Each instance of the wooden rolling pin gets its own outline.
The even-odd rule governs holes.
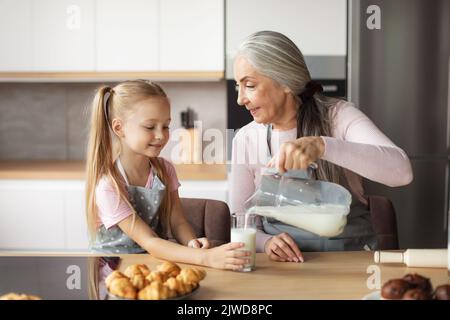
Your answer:
[[[447,268],[447,249],[409,249],[404,252],[375,251],[374,255],[374,259],[375,263],[403,263],[410,267],[419,267],[442,268]]]

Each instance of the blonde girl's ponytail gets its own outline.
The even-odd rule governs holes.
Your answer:
[[[123,200],[127,202],[132,207],[128,200],[125,185],[117,182],[121,181],[118,171],[114,165],[115,156],[110,129],[110,119],[107,119],[110,113],[108,101],[114,93],[113,89],[108,86],[101,86],[98,90],[94,98],[91,108],[91,115],[89,136],[86,160],[86,207],[87,223],[91,242],[94,240],[97,227],[98,215],[98,210],[96,204],[95,189],[100,179],[104,176],[108,177],[115,187],[117,192]]]

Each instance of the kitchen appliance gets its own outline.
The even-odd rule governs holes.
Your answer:
[[[408,187],[392,188],[365,180],[365,194],[385,195],[393,202],[396,211],[400,248],[447,248],[448,187],[449,181],[449,116],[450,0],[437,0],[431,3],[425,0],[350,0],[349,4],[348,67],[349,100],[355,103],[389,138],[406,152],[411,160],[415,180]]]

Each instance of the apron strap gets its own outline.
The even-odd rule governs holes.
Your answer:
[[[269,152],[269,155],[271,159],[272,157],[271,143],[272,131],[272,125],[270,124],[268,125],[267,126],[267,130],[266,139]]]
[[[122,163],[121,165],[120,156],[116,161],[116,165],[119,171],[123,177],[128,187],[130,184],[128,180],[124,169]],[[154,166],[151,166],[152,178],[151,186],[152,185],[153,187],[155,178],[157,175],[157,174],[153,167]]]
[[[119,171],[123,177],[127,185],[128,186],[129,186],[129,182],[126,175],[125,171],[122,164],[121,165],[120,157],[118,157],[116,161],[116,165]]]

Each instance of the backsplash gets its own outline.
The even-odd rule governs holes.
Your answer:
[[[97,88],[102,84],[99,83],[1,83],[0,88],[0,160],[81,160],[85,158],[89,119],[89,112],[90,104]],[[181,118],[180,113],[188,107],[192,108],[202,122],[203,130],[210,128],[216,128],[225,134],[226,126],[226,84],[224,80],[220,82],[172,82],[160,83],[170,98],[172,118],[171,131],[181,127]],[[171,140],[160,155],[170,159],[172,149],[177,142]]]

